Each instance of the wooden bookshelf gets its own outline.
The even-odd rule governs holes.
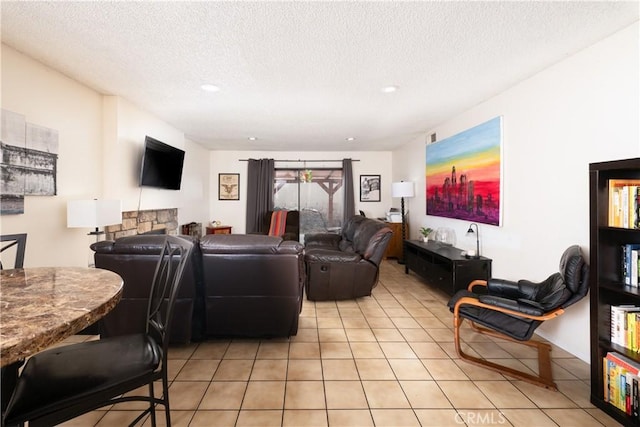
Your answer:
[[[622,424],[628,426],[640,426],[640,420],[629,415],[607,402],[604,393],[606,377],[603,367],[603,360],[609,352],[615,351],[640,363],[640,354],[624,347],[611,342],[611,306],[630,304],[640,306],[640,288],[625,285],[622,270],[622,245],[640,242],[640,230],[635,228],[611,226],[610,207],[614,205],[610,200],[611,189],[610,184],[616,182],[610,180],[640,180],[640,158],[619,160],[589,164],[590,196],[590,295],[591,402]]]

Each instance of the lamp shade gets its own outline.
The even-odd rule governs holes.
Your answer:
[[[414,182],[409,182],[402,181],[398,182],[392,183],[392,189],[391,193],[392,197],[396,198],[401,197],[414,197]]]
[[[69,201],[67,205],[67,227],[72,228],[95,228],[107,225],[120,224],[122,221],[121,204],[120,200],[95,200],[83,200]]]

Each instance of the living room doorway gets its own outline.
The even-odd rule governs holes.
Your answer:
[[[304,242],[304,235],[309,233],[326,232],[340,232],[343,219],[343,173],[342,168],[289,168],[285,169],[275,169],[274,188],[274,209],[298,210],[300,214],[300,240]]]

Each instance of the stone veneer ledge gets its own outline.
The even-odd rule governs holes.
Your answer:
[[[122,212],[122,223],[105,227],[106,240],[114,240],[121,237],[154,232],[159,232],[174,235],[178,235],[178,229],[177,208],[163,209],[137,211]]]

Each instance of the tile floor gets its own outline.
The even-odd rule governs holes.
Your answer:
[[[453,341],[452,315],[446,307],[448,296],[431,288],[414,274],[404,275],[404,266],[390,259],[382,263],[380,281],[372,296],[356,300],[332,302],[304,302],[297,335],[288,339],[257,340],[243,339],[209,341],[173,348],[170,357],[172,424],[176,426],[206,427],[223,426],[478,426],[616,426],[616,422],[589,402],[589,365],[557,347],[552,351],[554,376],[560,391],[552,392],[469,364],[456,358]],[[480,356],[527,369],[537,367],[536,354],[521,346],[480,336],[467,329],[463,336]],[[93,412],[69,422],[64,426],[124,426],[138,414],[133,403]]]

